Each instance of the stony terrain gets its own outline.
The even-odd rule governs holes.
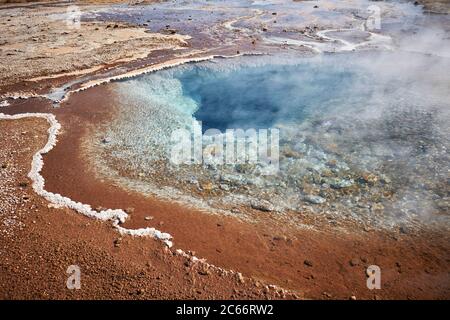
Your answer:
[[[22,120],[0,120],[0,137],[2,144],[0,151],[0,256],[0,299],[189,299],[238,299],[298,298],[299,295],[286,293],[258,281],[244,278],[241,274],[228,272],[194,260],[189,256],[180,256],[166,249],[157,240],[122,237],[109,225],[87,218],[67,209],[58,209],[40,198],[31,190],[31,182],[26,176],[29,169],[32,155],[47,139],[46,132],[48,125],[45,120],[29,118]],[[69,290],[66,286],[67,276],[66,271],[70,265],[79,265],[81,272],[81,290]]]
[[[40,78],[40,76],[54,75],[68,75],[88,73],[100,69],[108,64],[119,63],[145,57],[154,50],[169,49],[174,49],[186,46],[188,37],[173,35],[166,35],[155,33],[147,33],[145,28],[129,26],[125,24],[100,22],[81,22],[78,26],[75,20],[68,19],[68,14],[65,7],[51,7],[44,10],[39,6],[38,8],[19,8],[8,10],[0,10],[0,23],[2,31],[0,35],[0,58],[3,62],[0,66],[0,87]]]

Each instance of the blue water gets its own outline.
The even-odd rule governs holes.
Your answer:
[[[232,177],[231,181],[242,181],[247,188],[231,182],[227,192],[238,195],[245,207],[252,198],[264,199],[281,208],[298,208],[304,204],[303,197],[313,191],[328,199],[324,208],[337,208],[336,214],[349,216],[376,224],[414,217],[428,219],[441,210],[434,205],[448,185],[448,152],[449,94],[448,90],[449,76],[441,73],[449,63],[411,55],[406,57],[393,55],[337,54],[312,58],[281,57],[245,57],[237,59],[216,59],[212,61],[185,65],[118,82],[115,88],[121,111],[102,136],[111,142],[100,146],[106,151],[105,163],[121,172],[128,172],[141,188],[141,182],[172,187],[175,180],[183,192],[189,192],[197,188],[195,181],[210,181],[217,186],[223,185],[222,176]],[[171,165],[172,133],[181,128],[189,129],[197,121],[201,121],[203,131],[213,128],[223,132],[227,129],[280,128],[280,170],[273,176],[261,175],[259,167],[191,165]],[[347,195],[332,186],[348,182],[358,193]],[[369,172],[379,178],[373,187],[361,180],[361,172]],[[383,214],[375,214],[367,208],[380,199],[386,209]],[[384,194],[393,193],[396,197],[384,199]]]
[[[306,64],[288,66],[284,65],[278,66],[268,65],[263,67],[243,68],[236,72],[212,72],[206,68],[194,67],[176,76],[182,85],[183,94],[193,99],[198,105],[198,109],[194,115],[196,119],[203,121],[203,129],[215,128],[222,131],[232,128],[266,128],[273,127],[279,119],[287,121],[294,120],[301,120],[319,109],[326,110],[329,106],[329,102],[337,99],[341,100],[348,96],[356,78],[353,73],[347,70],[337,68],[328,71],[327,64],[312,65]]]

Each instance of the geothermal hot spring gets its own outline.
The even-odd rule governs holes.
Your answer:
[[[273,56],[252,56],[187,64],[112,84],[116,96],[115,120],[99,130],[95,140],[100,151],[97,163],[104,173],[128,188],[224,213],[239,215],[248,210],[265,214],[294,214],[300,211],[381,228],[389,228],[406,224],[413,226],[436,225],[448,228],[449,188],[448,162],[449,134],[450,80],[448,60],[416,54],[378,53],[325,54],[317,57]],[[214,128],[224,133],[226,129],[279,129],[279,170],[266,175],[265,163],[204,163],[175,165],[170,161],[173,131],[182,128],[190,130],[200,125],[202,132]],[[214,136],[204,135],[204,141],[210,141]]]

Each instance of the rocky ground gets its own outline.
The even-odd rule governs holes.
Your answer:
[[[32,155],[46,142],[48,124],[44,119],[0,120],[0,138],[2,142],[0,153],[0,256],[0,299],[233,299],[298,298],[299,296],[268,287],[264,283],[246,278],[239,274],[212,267],[190,257],[177,255],[166,249],[156,240],[145,238],[138,239],[119,235],[111,226],[82,216],[68,209],[58,209],[39,197],[32,191],[31,182],[27,177]],[[65,286],[69,275],[65,272],[70,265],[79,265],[81,272],[81,290],[70,290]]]
[[[415,1],[417,2],[424,5],[425,10],[432,13],[446,14],[450,14],[450,3],[446,0],[418,0],[420,1]]]
[[[105,65],[134,60],[145,57],[155,50],[174,49],[186,46],[188,37],[176,35],[165,35],[157,33],[148,33],[145,28],[132,26],[121,23],[93,22],[81,22],[78,26],[75,21],[67,18],[66,7],[53,6],[44,10],[40,7],[36,8],[18,8],[7,10],[0,10],[0,23],[2,30],[0,37],[0,58],[3,62],[0,66],[0,88],[8,85],[20,83],[25,80],[29,81],[42,79],[39,76],[56,75],[73,75],[87,73],[102,69]]]

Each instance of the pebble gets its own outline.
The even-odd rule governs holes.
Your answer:
[[[256,210],[264,211],[265,212],[269,212],[274,211],[274,207],[268,201],[263,200],[256,202],[257,201],[253,201],[251,204],[251,207]]]
[[[205,269],[201,270],[200,271],[199,269],[198,274],[205,276],[210,274],[209,270]]]
[[[360,260],[356,258],[352,258],[349,262],[349,263],[352,267],[354,266],[358,266],[360,264]]]
[[[338,189],[350,187],[354,185],[354,181],[351,179],[347,180],[347,179],[340,180],[338,179],[334,179],[330,181],[331,188],[332,187]]]
[[[305,201],[315,204],[322,204],[326,202],[326,199],[322,198],[324,197],[313,195],[306,195],[304,198]]]
[[[400,233],[404,234],[408,234],[409,232],[409,231],[405,226],[401,226],[399,229]]]
[[[313,265],[312,261],[308,260],[304,260],[304,264],[309,267],[312,267]]]
[[[122,238],[118,238],[114,240],[114,245],[115,247],[119,247],[122,241]]]

